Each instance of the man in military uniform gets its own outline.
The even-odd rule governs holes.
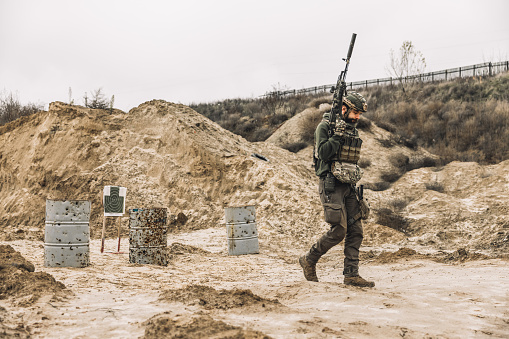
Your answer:
[[[362,141],[359,136],[356,126],[361,114],[367,111],[367,104],[363,96],[356,92],[350,90],[343,99],[342,116],[338,117],[334,132],[329,134],[330,125],[328,119],[324,118],[318,125],[315,132],[315,148],[314,155],[316,175],[320,177],[319,182],[319,196],[324,209],[325,221],[330,224],[331,228],[319,238],[307,253],[299,258],[299,262],[303,269],[305,278],[309,281],[318,281],[316,273],[316,263],[328,250],[345,239],[344,250],[344,284],[365,287],[374,287],[374,283],[363,279],[359,274],[359,251],[363,238],[363,232],[361,218],[361,208],[359,198],[356,193],[355,185],[362,175],[362,171],[357,164],[359,158]]]

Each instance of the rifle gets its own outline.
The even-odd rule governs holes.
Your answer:
[[[331,88],[331,93],[333,93],[333,99],[331,112],[329,118],[329,126],[330,124],[329,133],[329,137],[333,135],[335,130],[336,120],[337,115],[342,113],[342,105],[343,97],[346,93],[346,84],[345,80],[348,69],[349,64],[356,38],[356,34],[353,32],[346,59],[343,59],[346,63],[344,71],[342,71],[338,77],[337,84]]]

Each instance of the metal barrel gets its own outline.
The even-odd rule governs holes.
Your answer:
[[[227,233],[228,251],[228,255],[238,255],[259,253],[258,234],[256,220],[255,206],[246,206],[242,207],[229,207],[225,208],[225,220]]]
[[[167,218],[167,208],[152,208],[150,209],[130,209],[129,230],[129,263],[160,265],[167,266],[167,228],[166,224]]]
[[[47,267],[85,267],[89,265],[89,249],[90,231],[89,224],[91,205],[90,201],[86,201],[80,200],[76,201],[68,200],[63,201],[53,200],[46,200],[45,236],[44,249],[44,265]]]

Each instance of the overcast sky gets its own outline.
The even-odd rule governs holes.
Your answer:
[[[426,59],[428,72],[485,62],[509,60],[509,0],[433,0],[421,1],[399,0],[342,1],[324,0],[258,0],[254,1],[228,0],[129,1],[91,0],[0,0],[0,92],[16,94],[22,103],[32,102],[46,105],[53,101],[69,102],[69,87],[75,103],[83,104],[83,94],[101,88],[108,98],[115,95],[115,107],[126,111],[148,100],[159,99],[185,104],[216,101],[231,98],[255,98],[277,87],[295,89],[335,83],[344,63],[352,33],[357,33],[357,38],[347,78],[348,82],[386,77],[391,49],[397,51],[405,40],[410,40]]]

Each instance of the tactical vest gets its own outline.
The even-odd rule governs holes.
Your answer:
[[[357,129],[354,127],[349,126],[342,120],[338,122],[336,130],[336,135],[339,135],[342,140],[341,144],[332,162],[331,169],[332,174],[341,182],[351,184],[356,184],[361,179],[363,172],[361,168],[357,164],[360,157],[360,151],[362,143],[362,139],[360,139]]]
[[[359,136],[359,134],[356,128],[349,128],[343,121],[343,124],[338,124],[339,129],[339,133],[337,132],[335,133],[340,135],[344,141],[340,146],[337,153],[333,159],[335,161],[357,164],[360,158],[360,153],[362,144],[362,140]]]

